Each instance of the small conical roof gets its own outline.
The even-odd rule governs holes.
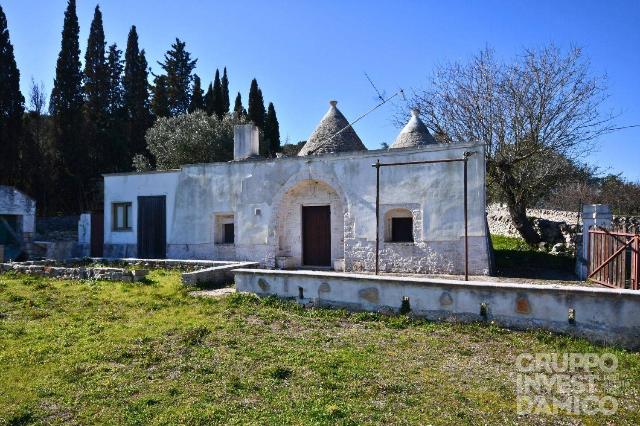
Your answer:
[[[426,145],[437,144],[436,140],[430,133],[426,126],[419,117],[419,111],[416,109],[412,109],[412,116],[408,122],[399,134],[394,142],[389,148],[401,148],[414,147]]]
[[[330,108],[323,117],[318,125],[298,154],[300,156],[321,154],[338,152],[359,151],[366,150],[366,148],[343,114],[336,107],[337,101],[330,101]]]

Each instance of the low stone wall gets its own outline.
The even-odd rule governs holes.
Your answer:
[[[187,272],[182,274],[182,283],[188,285],[199,285],[206,284],[210,285],[221,286],[232,283],[234,278],[233,270],[240,268],[257,268],[260,264],[257,262],[223,262],[227,264],[197,270],[192,272]]]
[[[440,279],[398,277],[311,271],[277,271],[258,269],[235,269],[236,290],[296,299],[300,303],[343,307],[354,310],[398,312],[404,303],[409,305],[413,315],[434,320],[475,321],[495,321],[503,326],[518,329],[540,328],[585,338],[591,341],[608,344],[613,344],[635,350],[640,348],[640,291],[607,289],[587,287],[531,285],[483,282],[469,282]]]
[[[148,272],[147,270],[130,270],[122,268],[102,267],[73,267],[55,266],[32,264],[35,262],[21,262],[19,263],[4,263],[0,264],[0,272],[13,271],[19,273],[37,276],[64,279],[91,279],[128,282],[139,281],[145,278]]]
[[[233,282],[233,275],[231,271],[238,268],[255,268],[259,266],[259,262],[241,262],[198,260],[166,259],[148,259],[126,258],[122,259],[106,258],[72,258],[63,260],[48,259],[44,260],[8,263],[0,263],[0,272],[13,271],[19,273],[48,277],[66,279],[99,279],[115,281],[139,281],[147,275],[149,269],[173,269],[183,271],[182,278],[183,284],[190,285],[196,285],[205,284],[222,286]]]
[[[154,269],[175,269],[188,272],[210,267],[223,266],[231,264],[238,264],[238,262],[203,260],[175,259],[150,259],[128,258],[92,258],[90,260],[111,265],[124,264]]]

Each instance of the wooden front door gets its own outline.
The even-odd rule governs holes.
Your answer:
[[[330,214],[330,206],[302,206],[302,237],[303,243],[302,247],[303,255],[303,265],[308,266],[331,266],[331,237]]]
[[[158,259],[166,257],[166,196],[144,196],[138,198],[137,232],[138,252],[138,258]]]

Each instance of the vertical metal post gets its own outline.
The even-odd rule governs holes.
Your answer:
[[[464,251],[465,273],[465,281],[468,281],[468,232],[468,209],[467,184],[467,180],[468,160],[465,152],[464,163]]]
[[[375,164],[376,170],[376,244],[375,267],[375,274],[378,275],[379,273],[379,200],[380,196],[379,192],[380,184],[380,160],[378,159]]]
[[[631,289],[636,290],[640,289],[640,282],[639,284],[640,276],[640,235],[635,235],[632,237],[634,240],[632,247],[631,278]]]

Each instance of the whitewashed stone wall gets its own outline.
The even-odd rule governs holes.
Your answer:
[[[110,203],[132,201],[134,219],[137,211],[137,197],[141,195],[167,195],[167,257],[175,258],[254,261],[271,268],[276,267],[276,256],[287,255],[299,259],[301,255],[301,236],[300,213],[302,204],[331,205],[332,247],[332,262],[344,258],[347,270],[374,270],[376,228],[375,212],[376,174],[372,164],[378,160],[390,163],[461,158],[466,151],[476,152],[469,160],[469,223],[471,274],[488,273],[489,258],[485,218],[485,165],[482,145],[459,144],[298,157],[241,161],[223,163],[188,165],[179,170],[160,173],[106,175],[105,180],[105,254],[135,251],[137,230],[135,222],[130,232],[118,233],[111,231]],[[463,163],[441,163],[427,165],[385,168],[381,172],[380,202],[381,206],[381,266],[387,271],[408,272],[458,273],[464,269],[463,243],[464,227],[463,200]],[[401,207],[410,209],[414,220],[414,244],[384,243],[384,215],[387,210]],[[216,244],[216,215],[234,214],[235,242],[231,248]]]
[[[35,226],[36,204],[33,199],[20,191],[12,187],[0,185],[0,215],[6,215],[19,216],[20,231],[24,240],[27,241],[31,240],[35,231]]]

